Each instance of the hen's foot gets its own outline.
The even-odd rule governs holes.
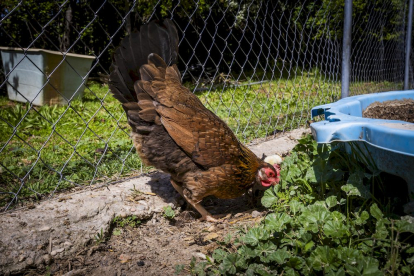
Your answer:
[[[222,222],[221,218],[222,219],[227,217],[227,215],[223,214],[215,215],[207,214],[203,216],[199,219],[200,222],[205,221],[209,222],[218,223]]]

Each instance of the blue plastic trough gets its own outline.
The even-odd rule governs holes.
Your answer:
[[[312,134],[318,143],[329,143],[335,141],[349,142],[352,141],[358,141],[367,145],[367,149],[380,170],[402,177],[407,183],[410,194],[414,192],[414,124],[403,121],[363,118],[362,113],[369,105],[375,102],[382,102],[391,100],[414,99],[414,90],[407,90],[405,91],[399,91],[379,93],[350,97],[338,101],[334,103],[319,106],[312,108],[312,118],[321,115],[325,115],[325,120],[311,124]]]

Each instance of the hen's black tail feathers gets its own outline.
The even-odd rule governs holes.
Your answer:
[[[140,27],[140,31],[131,34],[123,39],[120,45],[116,50],[113,59],[110,76],[109,86],[115,98],[122,103],[137,102],[137,96],[134,90],[134,83],[141,78],[139,70],[141,66],[148,63],[148,56],[152,53],[159,55],[168,65],[176,64],[178,53],[178,34],[173,22],[165,18],[162,24],[158,24],[154,21]]]

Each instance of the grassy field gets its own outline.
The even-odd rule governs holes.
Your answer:
[[[106,85],[90,83],[82,99],[75,100],[68,106],[53,106],[31,107],[27,104],[8,101],[7,97],[0,96],[0,206],[6,206],[18,193],[20,198],[38,198],[75,185],[87,185],[99,182],[107,182],[117,178],[139,173],[148,169],[142,166],[129,138],[129,129],[124,112],[120,105],[111,95]],[[213,90],[196,93],[204,104],[227,122],[230,127],[234,130],[241,141],[248,142],[253,139],[272,135],[277,132],[292,129],[304,125],[309,117],[309,110],[316,105],[334,101],[339,98],[340,83],[328,81],[315,72],[308,72],[293,79],[284,79],[253,85],[242,83],[237,86],[220,87]]]

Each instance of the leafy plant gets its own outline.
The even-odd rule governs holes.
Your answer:
[[[96,244],[98,245],[105,242],[106,240],[105,233],[104,235],[103,230],[101,227],[100,232],[97,233],[94,237]]]
[[[170,220],[174,219],[175,215],[175,213],[171,206],[168,205],[168,206],[163,207],[164,212],[163,216]]]
[[[113,219],[113,223],[114,223],[116,227],[121,228],[125,228],[123,227],[129,226],[134,228],[138,227],[141,223],[137,216],[133,215],[132,216],[128,216],[124,218],[117,216]]]
[[[372,189],[380,175],[371,159],[358,144],[351,145],[351,154],[347,153],[342,144],[318,146],[309,135],[303,138],[282,164],[281,183],[273,188],[267,189],[261,203],[274,212],[267,215],[262,224],[239,233],[234,242],[223,243],[205,262],[192,261],[188,269],[192,275],[323,275],[410,275],[414,268],[414,220],[410,217],[384,213],[386,206],[381,204],[381,200],[373,196]]]

